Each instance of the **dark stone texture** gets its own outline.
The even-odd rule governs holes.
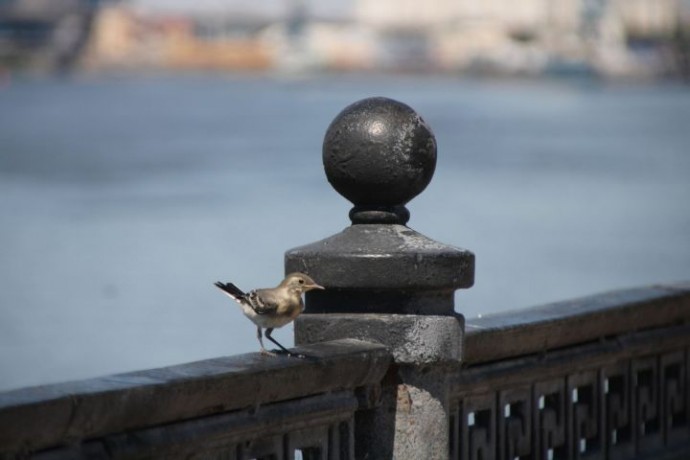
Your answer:
[[[474,256],[471,252],[442,244],[432,240],[405,226],[376,224],[372,225],[354,225],[337,234],[318,242],[290,250],[285,255],[286,272],[300,271],[314,277],[326,290],[306,293],[306,313],[348,312],[404,313],[425,314],[449,314],[453,312],[454,289],[471,287],[474,280]]]
[[[107,435],[96,440],[44,451],[30,458],[37,460],[98,459],[185,459],[196,458],[229,460],[255,458],[251,450],[258,450],[277,438],[280,442],[273,446],[276,455],[262,455],[258,458],[283,458],[284,440],[287,445],[299,443],[307,438],[317,442],[328,442],[329,434],[324,427],[332,424],[347,423],[353,416],[358,407],[357,398],[349,391],[322,394],[264,405],[259,407],[218,414],[141,429]],[[352,458],[346,455],[334,458]],[[354,450],[340,444],[348,451]]]
[[[310,359],[298,359],[283,357],[269,357],[256,353],[213,359],[175,366],[67,383],[30,388],[0,393],[0,455],[41,449],[115,433],[246,408],[338,390],[378,384],[390,365],[391,356],[383,346],[354,340],[342,340],[297,348],[298,352],[308,355]]]
[[[286,273],[297,271],[307,273],[327,289],[306,294],[306,312],[296,320],[295,335],[297,343],[314,343],[338,337],[352,337],[378,342],[388,347],[395,361],[381,385],[381,408],[357,416],[357,458],[447,458],[449,439],[447,387],[444,383],[448,370],[459,367],[462,355],[463,319],[454,313],[454,290],[472,286],[474,279],[474,256],[471,252],[434,241],[405,226],[410,216],[404,205],[424,190],[432,178],[436,163],[436,143],[431,128],[407,105],[385,98],[373,98],[360,101],[344,109],[330,125],[324,140],[323,157],[326,174],[333,187],[355,205],[350,214],[353,225],[340,233],[314,243],[287,251],[285,257]]]
[[[391,222],[388,216],[395,215],[399,217],[399,223],[405,223],[409,217],[403,206],[427,187],[434,173],[436,164],[436,141],[431,129],[415,111],[403,103],[387,98],[378,97],[361,100],[347,107],[333,120],[326,133],[323,146],[323,163],[328,180],[335,189],[355,205],[351,217],[354,222]]]
[[[461,315],[453,316],[374,314],[357,313],[353,314],[332,314],[303,314],[295,321],[295,341],[299,344],[319,343],[330,339],[350,337],[383,344],[391,350],[394,360],[397,364],[416,365],[440,364],[444,363],[459,364],[462,354],[463,330],[464,319]]]
[[[467,320],[464,362],[468,364],[494,361],[524,355],[536,354],[564,347],[642,330],[690,322],[690,284],[677,284],[615,291],[522,310],[496,314]]]

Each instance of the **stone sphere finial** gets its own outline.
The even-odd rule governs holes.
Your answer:
[[[376,223],[405,224],[409,218],[409,213],[404,205],[423,191],[430,182],[435,171],[437,150],[434,134],[424,120],[408,105],[388,98],[376,97],[361,100],[347,107],[337,115],[327,130],[323,145],[323,163],[328,180],[339,193],[354,204],[349,216],[354,224]]]
[[[333,121],[327,131],[323,147],[323,160],[328,180],[336,190],[355,205],[349,215],[353,223],[342,231],[317,242],[291,249],[285,253],[285,273],[302,272],[317,280],[326,290],[306,293],[304,317],[312,313],[346,314],[355,313],[452,315],[454,307],[454,290],[471,286],[474,279],[474,256],[471,252],[435,241],[404,225],[410,217],[404,205],[424,190],[431,180],[436,167],[436,141],[430,128],[413,109],[402,103],[386,98],[371,98],[359,101],[345,108]]]

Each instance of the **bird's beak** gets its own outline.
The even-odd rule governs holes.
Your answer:
[[[317,284],[312,284],[307,286],[309,290],[317,289],[321,290],[325,290],[326,289],[322,286]]]

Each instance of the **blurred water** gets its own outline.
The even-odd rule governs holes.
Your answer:
[[[320,150],[325,127],[344,106],[363,97],[383,94],[412,105],[433,127],[440,147],[437,173],[428,190],[410,204],[412,227],[433,238],[473,250],[477,256],[476,286],[457,295],[457,310],[469,316],[544,303],[616,288],[690,279],[690,88],[677,86],[606,86],[590,83],[479,82],[440,78],[386,77],[327,77],[299,79],[252,77],[186,76],[17,81],[0,92],[0,389],[93,376],[257,350],[254,327],[211,284],[217,280],[231,280],[246,288],[269,286],[280,280],[284,250],[334,234],[348,225],[348,203],[331,190],[322,173]],[[274,334],[284,343],[291,344],[291,327]]]

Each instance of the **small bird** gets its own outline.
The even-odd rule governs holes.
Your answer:
[[[272,331],[293,321],[304,309],[302,298],[302,293],[315,289],[325,289],[317,284],[307,275],[300,273],[290,273],[276,288],[257,289],[246,293],[230,282],[226,283],[218,282],[213,284],[220,289],[240,305],[244,314],[257,326],[257,335],[261,348],[261,354],[272,355],[276,354],[265,349],[262,338],[262,328],[266,329],[265,336],[285,353],[292,356],[288,350],[270,336]]]

